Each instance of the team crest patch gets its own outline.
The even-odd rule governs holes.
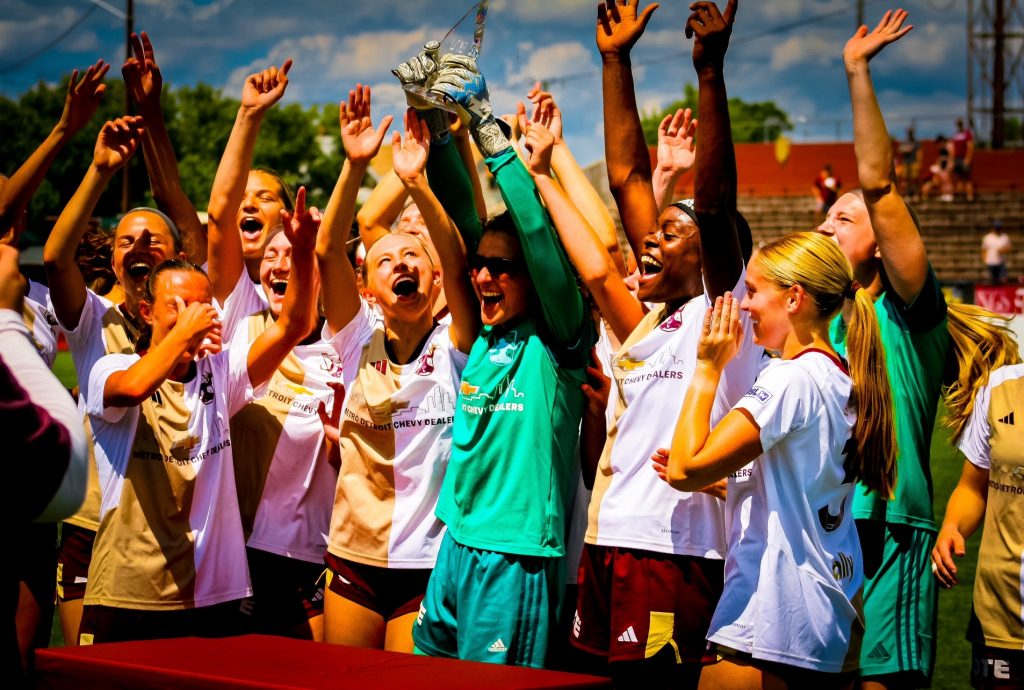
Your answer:
[[[752,397],[765,404],[772,396],[770,392],[763,388],[758,386],[753,386],[744,397]]]
[[[202,375],[200,386],[200,399],[203,404],[209,404],[213,402],[215,396],[212,372],[207,372]]]
[[[342,362],[340,356],[335,354],[321,353],[322,361],[320,364],[320,369],[328,373],[329,377],[341,379],[342,375]]]
[[[492,363],[498,366],[509,366],[513,361],[513,357],[515,353],[522,345],[518,340],[518,336],[517,331],[510,331],[497,342],[489,351],[489,358]]]
[[[415,373],[421,376],[426,376],[432,374],[434,371],[434,353],[437,345],[431,344],[427,351],[419,358],[418,365],[419,365]]]
[[[680,309],[670,315],[668,319],[667,319],[659,325],[659,329],[666,332],[673,332],[679,330],[682,325],[682,321],[680,313],[682,308]]]

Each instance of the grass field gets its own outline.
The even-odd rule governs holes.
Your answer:
[[[957,566],[961,584],[953,590],[940,590],[938,627],[937,658],[932,687],[936,690],[959,690],[969,686],[970,648],[964,637],[970,610],[977,549],[980,532],[968,540],[967,555]],[[945,430],[937,428],[932,440],[931,460],[935,495],[935,513],[940,525],[947,500],[958,480],[963,458],[950,446]],[[53,369],[66,387],[75,385],[75,375],[70,356],[62,352]],[[55,615],[51,637],[51,646],[62,646],[64,642],[59,622]]]

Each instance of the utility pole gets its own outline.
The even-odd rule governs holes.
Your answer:
[[[125,60],[129,59],[132,55],[132,49],[131,36],[134,30],[134,0],[126,0],[125,25]],[[122,191],[121,208],[122,214],[128,213],[131,198],[130,177],[131,158],[128,163],[123,166],[122,179]],[[125,87],[125,114],[133,113],[133,106],[128,89]]]
[[[864,0],[857,0],[857,24],[855,29],[859,29],[864,23]]]
[[[999,149],[1006,145],[1006,118],[1013,118],[1018,122],[1024,120],[1024,81],[1020,77],[1024,69],[1024,3],[1019,0],[968,0],[967,16],[968,42],[967,115],[970,121],[976,121],[977,131],[988,131],[992,148]]]

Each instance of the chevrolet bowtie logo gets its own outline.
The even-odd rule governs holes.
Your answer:
[[[615,362],[615,366],[621,370],[629,372],[640,368],[644,366],[646,360],[640,360],[630,356],[625,356],[618,358]]]

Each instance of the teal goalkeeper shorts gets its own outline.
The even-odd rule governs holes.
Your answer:
[[[413,631],[416,650],[429,655],[511,665],[543,667],[551,634],[560,634],[557,622],[564,586],[563,559],[512,555],[464,546],[445,534]]]

